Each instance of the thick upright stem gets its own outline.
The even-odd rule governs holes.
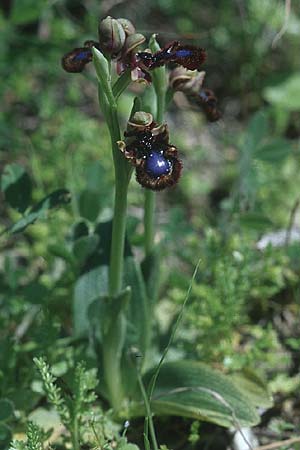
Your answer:
[[[151,254],[153,248],[154,242],[155,227],[154,220],[155,206],[156,202],[155,193],[152,191],[148,190],[145,192],[144,203],[144,239],[145,255],[147,256]]]
[[[112,231],[111,249],[110,258],[109,287],[109,295],[114,296],[119,294],[122,288],[123,266],[125,241],[126,223],[127,201],[128,182],[127,175],[115,161],[115,192],[114,211]],[[118,155],[114,155],[114,159],[118,159]],[[116,150],[120,153],[119,149]],[[114,146],[113,141],[112,144]]]
[[[150,255],[154,247],[155,227],[155,208],[156,200],[155,193],[150,190],[146,190],[145,194],[144,211],[144,241],[145,255],[146,257]],[[165,109],[166,83],[165,78],[165,67],[161,67],[153,70],[153,82],[156,98],[156,122],[160,124],[163,122]],[[153,53],[154,52],[160,49],[160,48],[156,41],[155,36],[150,39],[150,47]]]
[[[126,223],[127,201],[127,193],[130,176],[130,172],[126,161],[120,151],[117,144],[121,137],[117,111],[117,104],[110,85],[101,75],[99,78],[99,101],[105,116],[110,134],[114,164],[115,174],[115,195],[111,242],[108,294],[112,302],[121,292],[122,288]],[[124,324],[123,312],[121,310],[116,320],[106,333],[103,334],[103,365],[104,377],[108,391],[108,396],[111,404],[116,412],[120,407],[124,396],[122,383],[121,368],[121,360],[123,340]]]

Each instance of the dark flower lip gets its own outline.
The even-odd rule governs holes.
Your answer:
[[[217,98],[212,90],[208,89],[201,89],[197,96],[193,96],[192,98],[203,110],[207,118],[210,122],[214,122],[220,119],[221,115],[221,113],[218,108],[217,105]]]
[[[78,73],[82,72],[87,63],[92,62],[92,47],[94,46],[99,49],[99,44],[95,41],[89,40],[84,43],[84,47],[76,48],[69,52],[64,55],[62,59],[62,66],[64,70],[70,73]]]
[[[178,41],[174,41],[167,45],[156,53],[152,54],[148,52],[141,52],[137,53],[137,57],[140,61],[147,69],[151,70],[166,64],[172,62],[176,63],[190,70],[197,70],[199,71],[206,58],[206,53],[204,49],[191,45],[181,45]]]
[[[162,175],[158,177],[153,177],[145,170],[144,163],[141,165],[136,167],[136,178],[139,184],[140,184],[145,188],[150,189],[154,191],[161,191],[168,187],[174,186],[178,181],[180,177],[182,169],[182,162],[179,158],[175,157],[171,157],[169,160],[171,165],[171,169],[169,173]]]
[[[167,124],[158,124],[154,122],[151,114],[143,112],[137,112],[128,123],[127,130],[124,134],[125,136],[125,141],[118,141],[118,145],[124,156],[136,170],[136,180],[144,187],[156,191],[160,191],[168,187],[175,185],[179,180],[182,168],[182,163],[178,156],[178,151],[176,147],[169,143],[169,134]]]

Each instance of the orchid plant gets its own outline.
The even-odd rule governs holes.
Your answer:
[[[110,134],[115,174],[115,195],[112,226],[109,232],[109,250],[108,281],[100,284],[89,278],[82,280],[84,287],[77,296],[79,313],[85,316],[86,326],[83,332],[93,337],[94,349],[99,360],[101,392],[113,409],[116,418],[122,419],[146,415],[145,443],[149,432],[153,448],[158,449],[153,422],[153,414],[177,415],[209,421],[225,426],[254,425],[260,420],[255,408],[259,405],[258,396],[251,397],[247,389],[235,385],[230,378],[198,361],[183,360],[168,362],[164,360],[172,341],[192,286],[190,288],[170,337],[170,341],[157,366],[150,355],[153,344],[152,334],[155,303],[158,290],[158,249],[155,243],[155,199],[161,190],[172,188],[180,178],[183,166],[178,149],[171,141],[164,114],[176,91],[182,91],[190,102],[202,108],[208,120],[214,121],[220,118],[216,97],[212,91],[203,87],[205,74],[202,68],[207,52],[202,48],[173,41],[161,49],[154,34],[147,45],[145,36],[137,32],[130,20],[107,17],[99,23],[99,36],[97,41],[88,41],[64,55],[62,59],[62,66],[67,72],[76,73],[84,71],[87,64],[93,62],[97,76],[99,104]],[[126,238],[127,194],[133,170],[137,181],[144,190],[144,259],[141,268],[127,251]],[[126,131],[121,133],[118,110],[118,99],[132,82],[144,83],[146,91],[152,82],[155,107],[151,112],[145,105],[143,92],[134,100]],[[247,385],[259,391],[262,399],[266,397],[265,387],[247,378]],[[170,63],[173,68],[167,77],[167,67]],[[103,273],[98,271],[96,277]]]

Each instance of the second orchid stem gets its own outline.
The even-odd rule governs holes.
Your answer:
[[[155,215],[156,197],[156,193],[150,190],[146,190],[145,194],[144,213],[144,241],[145,257],[149,256],[152,252],[154,247],[155,229]],[[162,123],[164,119],[166,88],[166,76],[165,67],[159,67],[153,71],[152,76],[156,99],[156,115],[155,119],[158,124]],[[156,40],[155,34],[150,39],[149,45],[152,52],[153,53],[157,52],[160,48]]]

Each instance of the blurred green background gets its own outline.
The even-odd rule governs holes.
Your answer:
[[[56,189],[67,188],[72,194],[72,202],[17,235],[2,234],[0,238],[0,396],[13,401],[15,413],[2,428],[10,437],[6,427],[22,432],[26,420],[39,404],[41,394],[33,382],[37,377],[32,364],[32,354],[45,354],[50,362],[57,365],[57,374],[64,374],[85,354],[86,344],[73,338],[72,303],[74,285],[84,266],[85,257],[76,241],[83,226],[91,230],[97,220],[105,220],[111,216],[114,180],[108,131],[99,111],[93,67],[88,67],[83,74],[67,74],[62,70],[60,61],[63,54],[91,39],[97,39],[98,19],[109,15],[129,18],[147,38],[156,32],[161,45],[177,40],[207,48],[206,76],[205,87],[213,89],[218,98],[222,119],[210,125],[201,112],[189,106],[181,95],[177,93],[166,116],[173,142],[180,150],[184,166],[182,178],[177,187],[157,195],[157,237],[163,257],[161,272],[162,284],[158,309],[159,325],[166,337],[187,289],[195,263],[201,257],[200,272],[176,342],[176,352],[231,370],[251,367],[266,378],[275,397],[275,406],[264,418],[260,432],[278,439],[288,437],[299,429],[300,303],[299,289],[300,257],[299,229],[300,137],[300,5],[293,1],[285,34],[277,41],[276,36],[285,21],[285,2],[280,0],[184,0],[122,1],[4,0],[0,8],[0,164],[2,173],[8,165],[17,164],[29,177],[24,194],[30,206]],[[141,251],[143,190],[133,179],[130,187],[129,202],[128,236],[138,257]],[[10,203],[2,180],[0,223],[2,232],[21,218],[22,211]],[[137,86],[132,86],[119,102],[124,127]],[[162,350],[166,342],[163,338],[157,345]]]

